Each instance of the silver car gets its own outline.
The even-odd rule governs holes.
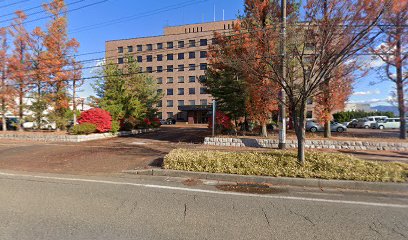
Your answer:
[[[308,120],[306,124],[306,131],[313,132],[323,132],[324,130],[324,126],[321,125],[312,120]],[[345,131],[347,131],[347,127],[344,125],[340,123],[336,122],[331,122],[331,123],[330,127],[332,132],[337,132],[341,133]]]

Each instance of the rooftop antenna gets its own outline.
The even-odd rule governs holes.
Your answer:
[[[216,7],[214,3],[214,23],[216,20]]]
[[[223,16],[222,20],[225,21],[225,10],[223,8]]]

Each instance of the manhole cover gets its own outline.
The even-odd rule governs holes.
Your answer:
[[[276,194],[288,192],[285,190],[277,188],[273,188],[265,184],[249,183],[239,183],[237,184],[228,184],[215,186],[219,189],[224,191],[239,192],[243,193],[264,194]]]

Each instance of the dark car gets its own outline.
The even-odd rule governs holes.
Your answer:
[[[167,124],[176,124],[176,120],[173,118],[167,118],[166,120]]]
[[[17,130],[18,123],[18,119],[14,117],[7,117],[6,120],[6,124],[7,130]],[[3,130],[3,124],[1,118],[0,121],[0,130]]]

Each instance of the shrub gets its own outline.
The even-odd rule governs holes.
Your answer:
[[[118,132],[120,129],[120,122],[115,120],[114,121],[113,119],[112,124],[111,132],[114,133]]]
[[[110,113],[102,109],[98,108],[94,108],[83,112],[78,120],[78,123],[91,123],[95,125],[96,127],[97,132],[103,133],[108,132],[112,129],[112,119]]]
[[[71,133],[77,135],[86,135],[97,132],[96,131],[96,125],[91,123],[83,123],[76,125],[72,127]]]
[[[215,128],[216,132],[221,133],[226,132],[234,128],[230,117],[223,112],[221,111],[216,111]],[[212,115],[208,120],[208,128],[212,129]]]
[[[306,153],[306,162],[304,166],[297,164],[297,153],[294,151],[289,151],[275,150],[267,152],[231,152],[209,151],[198,151],[182,149],[175,149],[165,156],[164,163],[164,168],[168,169],[218,173],[223,173],[247,175],[258,175],[280,177],[292,177],[311,178],[334,179],[387,182],[403,182],[407,181],[408,173],[408,164],[389,162],[376,162],[360,160],[350,155],[335,153],[329,153],[314,151],[310,151]]]
[[[154,128],[157,128],[161,126],[161,123],[159,118],[153,118],[151,121],[152,124],[150,125]]]
[[[120,129],[123,131],[130,131],[134,129],[135,129],[135,128],[137,124],[137,120],[133,117],[129,117],[129,118],[122,119],[120,122]]]

